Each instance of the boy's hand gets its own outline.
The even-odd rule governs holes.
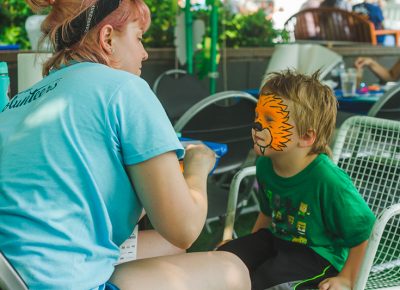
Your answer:
[[[218,249],[220,247],[233,240],[234,239],[226,239],[228,240],[224,240],[220,242],[216,245],[215,249]]]
[[[344,277],[336,276],[338,277],[334,277],[323,280],[319,285],[319,290],[350,290],[351,288],[351,281],[348,279]]]

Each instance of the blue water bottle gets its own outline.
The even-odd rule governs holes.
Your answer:
[[[10,81],[8,71],[8,67],[6,62],[0,62],[0,112],[1,112],[9,100],[8,93],[9,93]]]

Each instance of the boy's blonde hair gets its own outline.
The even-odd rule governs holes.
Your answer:
[[[299,136],[303,136],[309,129],[313,129],[316,133],[316,138],[309,154],[315,154],[324,153],[331,157],[332,154],[329,145],[331,141],[336,125],[337,105],[337,101],[331,89],[319,81],[319,70],[310,76],[298,73],[292,70],[285,71],[272,73],[265,76],[262,85],[260,92],[264,95],[272,94],[291,101],[293,104],[292,114]]]

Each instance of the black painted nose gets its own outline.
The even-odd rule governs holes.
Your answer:
[[[261,123],[258,122],[254,122],[253,125],[253,129],[255,129],[257,131],[262,131],[262,127]]]

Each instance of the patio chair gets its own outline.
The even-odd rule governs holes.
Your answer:
[[[342,56],[327,48],[317,44],[282,44],[280,45],[276,45],[273,53],[267,67],[266,74],[276,71],[280,71],[288,69],[295,69],[300,73],[308,74],[310,75],[320,69],[320,80],[324,79],[339,63],[343,61]]]
[[[348,173],[355,185],[370,207],[378,217],[371,234],[366,252],[354,290],[375,289],[400,286],[400,122],[396,121],[364,116],[355,116],[346,120],[340,129],[333,150],[333,160]],[[255,175],[257,169],[253,166],[241,170],[236,174],[231,183],[225,225],[223,240],[232,239],[238,188],[242,180],[246,177]]]
[[[186,70],[176,69],[172,69],[166,71],[156,78],[153,87],[153,91],[161,102],[169,117],[172,124],[173,124],[194,104],[208,96],[208,91],[203,85],[200,80],[196,79],[194,76],[187,74]]]
[[[369,43],[373,45],[377,45],[377,36],[382,35],[394,35],[396,45],[399,45],[400,31],[396,30],[376,30],[373,24],[362,16],[352,12],[336,8],[321,7],[302,10],[290,17],[285,23],[285,27],[293,41],[303,40],[307,40],[335,42],[360,42]]]
[[[257,103],[257,99],[249,94],[241,91],[223,91],[209,96],[191,107],[176,123],[174,127],[176,132],[180,132],[183,137],[193,138],[192,139],[224,143],[228,145],[228,152],[220,160],[213,174],[208,180],[208,206],[207,225],[212,221],[225,217],[230,181],[235,172],[243,166],[254,165],[255,160],[255,156],[250,154],[253,144],[251,136],[251,129],[253,124],[255,107]],[[239,204],[243,205],[249,197],[248,193],[254,182],[254,178],[246,182],[241,189],[240,194],[240,200]]]
[[[27,290],[28,288],[24,281],[22,279],[13,267],[8,261],[1,251],[0,252],[0,289],[3,290]]]
[[[388,90],[371,108],[368,112],[368,116],[396,120],[400,120],[400,86],[398,83],[397,85]]]

